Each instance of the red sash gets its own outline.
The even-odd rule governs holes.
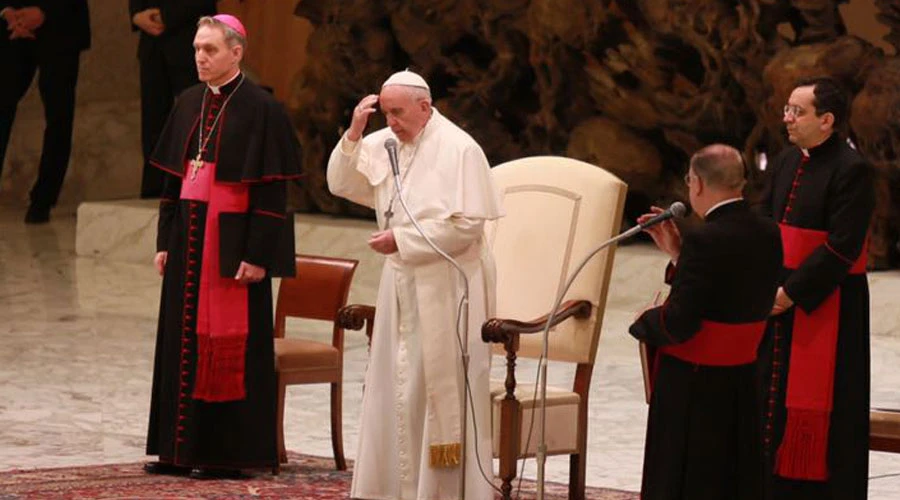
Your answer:
[[[702,320],[700,331],[687,341],[683,343],[663,346],[659,348],[660,352],[693,364],[709,366],[736,366],[751,363],[756,360],[758,347],[765,329],[766,322],[762,321],[750,323],[724,323]]]
[[[181,199],[202,201],[208,203],[205,226],[198,295],[197,322],[197,362],[193,398],[210,402],[219,402],[240,400],[245,398],[244,380],[246,347],[248,331],[248,288],[231,277],[221,277],[219,270],[219,214],[223,212],[247,212],[249,204],[249,188],[242,184],[227,184],[215,182],[215,164],[206,161],[193,180],[186,174],[183,180],[181,192]],[[194,224],[195,214],[191,213],[191,224]],[[185,172],[189,172],[189,165],[185,165]]]
[[[684,343],[664,346],[657,348],[647,345],[648,359],[652,360],[649,379],[649,387],[652,392],[658,370],[660,355],[665,354],[696,365],[720,367],[729,366],[738,366],[750,363],[756,360],[758,347],[765,330],[766,321],[747,323],[725,323],[703,320],[699,331],[690,339]]]
[[[828,475],[827,466],[828,437],[833,399],[834,376],[840,307],[840,288],[833,291],[813,312],[807,313],[799,308],[794,308],[794,318],[786,397],[787,417],[783,439],[777,451],[775,468],[778,475],[786,478],[825,481]],[[784,268],[797,269],[816,250],[823,245],[827,245],[828,232],[800,228],[780,223],[784,254]],[[866,247],[850,268],[849,274],[864,274],[866,269]],[[830,250],[841,258],[846,258]]]

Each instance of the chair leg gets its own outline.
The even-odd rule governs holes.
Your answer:
[[[511,500],[512,498],[511,491],[512,493],[512,481],[514,478],[507,477],[503,477],[502,480],[501,490],[502,500]]]
[[[569,499],[570,500],[585,500],[586,470],[586,462],[584,454],[571,454],[570,457]]]
[[[285,444],[284,433],[285,394],[286,392],[286,387],[279,373],[277,379],[278,394],[277,399],[276,432],[278,459],[279,463],[287,463],[288,461]]]
[[[343,448],[342,429],[342,382],[331,383],[331,420],[332,440],[336,469],[342,471],[347,469]]]
[[[512,493],[513,487],[513,483],[517,475],[517,467],[518,463],[514,450],[510,450],[508,446],[504,446],[506,442],[507,435],[501,433],[501,445],[499,456],[499,467],[497,476],[501,481],[500,491],[502,500],[511,500],[513,497]]]

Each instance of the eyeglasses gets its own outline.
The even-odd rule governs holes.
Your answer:
[[[783,109],[783,116],[792,116],[796,118],[803,116],[805,111],[800,106],[794,105],[785,105]]]

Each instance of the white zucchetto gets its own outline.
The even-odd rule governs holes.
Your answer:
[[[431,91],[426,81],[419,75],[408,70],[404,70],[395,73],[388,78],[383,84],[382,87],[393,85],[401,85],[421,88]]]

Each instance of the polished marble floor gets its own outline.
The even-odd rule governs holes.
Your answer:
[[[0,206],[0,470],[142,460],[159,288],[159,280],[150,265],[75,256],[75,216],[59,212],[50,224],[31,228],[21,223],[22,211]],[[623,331],[648,294],[642,287],[660,275],[665,262],[650,246],[634,245],[619,249],[591,393],[588,482],[592,485],[636,490],[639,486],[642,445],[646,413],[636,345]],[[873,405],[900,408],[900,335],[896,297],[900,291],[900,273],[880,273],[870,277],[873,287]],[[286,430],[288,448],[302,453],[330,456],[328,388],[311,386],[289,388]],[[347,343],[344,404],[345,447],[349,458],[354,457],[366,348],[362,334],[349,333]],[[900,455],[871,453],[870,499],[898,498],[900,487]],[[550,480],[566,482],[568,461],[562,457],[548,460],[547,473]],[[374,280],[362,278],[351,294],[352,301],[370,302],[374,296]],[[570,371],[551,366],[551,382],[568,379]],[[309,327],[324,338],[326,326],[301,324],[291,323],[288,330]],[[341,242],[328,243],[336,256],[341,254]],[[534,475],[533,463],[528,464],[526,475]]]

